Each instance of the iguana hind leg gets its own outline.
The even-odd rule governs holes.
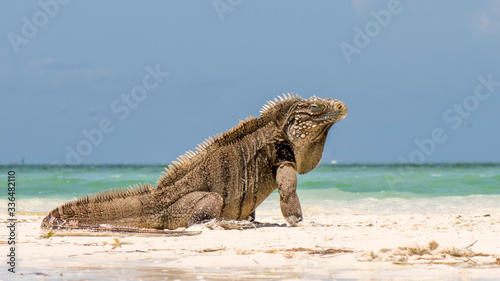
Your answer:
[[[165,210],[163,215],[165,223],[165,227],[169,229],[174,229],[180,227],[188,227],[192,225],[213,219],[219,219],[223,204],[223,199],[218,193],[212,192],[191,192],[181,198],[171,205]]]

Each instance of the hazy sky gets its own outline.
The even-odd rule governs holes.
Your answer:
[[[344,100],[349,110],[348,117],[332,127],[322,161],[357,162],[391,162],[500,161],[500,1],[426,1],[422,0],[380,1],[248,1],[229,0],[201,1],[96,1],[41,0],[37,1],[0,1],[0,164],[19,162],[24,158],[26,163],[166,163],[194,147],[207,137],[230,128],[249,115],[258,116],[264,102],[284,93],[293,92],[307,98],[313,95]]]

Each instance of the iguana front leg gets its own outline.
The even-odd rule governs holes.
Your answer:
[[[278,185],[278,189],[280,196],[280,205],[281,211],[284,217],[290,226],[294,226],[302,220],[302,213],[300,204],[299,199],[296,192],[297,181],[297,177],[294,163],[288,162],[282,164],[277,168],[276,178]]]

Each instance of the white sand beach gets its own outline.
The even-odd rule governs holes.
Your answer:
[[[22,280],[95,280],[99,279],[160,280],[277,280],[285,279],[338,280],[374,280],[387,278],[406,280],[496,280],[500,274],[500,208],[495,208],[498,197],[490,197],[483,207],[479,202],[484,201],[476,196],[464,211],[452,199],[440,205],[438,197],[433,200],[404,200],[394,204],[386,200],[332,203],[332,207],[303,204],[304,220],[298,227],[286,227],[276,202],[266,202],[257,214],[258,221],[281,225],[241,230],[226,230],[218,226],[198,225],[188,228],[189,231],[201,231],[200,235],[192,236],[170,237],[111,233],[106,236],[73,236],[79,233],[73,233],[69,236],[53,236],[45,239],[46,231],[41,231],[39,227],[44,214],[18,215],[16,246],[16,274],[8,272],[6,263],[2,262],[1,280],[11,280],[15,277]],[[2,227],[1,240],[3,260],[8,249],[6,228]],[[372,209],[370,206],[392,206],[391,210],[383,208]],[[413,208],[405,209],[405,204],[411,204]]]

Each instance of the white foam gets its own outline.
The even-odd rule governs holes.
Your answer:
[[[435,214],[451,214],[477,212],[491,213],[492,212],[500,212],[500,195],[471,195],[467,196],[456,196],[406,199],[402,198],[389,198],[383,199],[367,198],[348,201],[344,200],[324,200],[312,201],[302,200],[301,202],[304,213],[332,215],[343,213],[358,214]],[[72,200],[65,198],[30,198],[16,200],[16,212],[47,212],[66,202]],[[278,200],[268,199],[258,207],[257,212],[261,214],[281,216],[281,214]],[[8,199],[0,199],[0,206],[5,206],[2,211],[6,213]]]
[[[383,199],[367,198],[348,201],[335,200],[305,201],[301,203],[305,215],[323,214],[325,215],[348,214],[377,214],[381,215],[388,214],[447,214],[486,213],[500,213],[500,207],[498,203],[500,201],[500,195],[471,195],[469,196],[457,196],[426,198],[415,198],[411,199],[397,198],[389,198]],[[268,214],[274,214],[279,211],[279,202],[266,200],[257,210],[257,212]]]
[[[15,205],[16,212],[26,212],[30,213],[47,212],[66,202],[71,201],[67,199],[55,198],[49,198],[43,199],[37,198],[19,199],[19,198],[15,201],[16,207]],[[4,199],[0,199],[0,206],[5,206],[3,210],[5,214],[7,209],[8,200]]]

